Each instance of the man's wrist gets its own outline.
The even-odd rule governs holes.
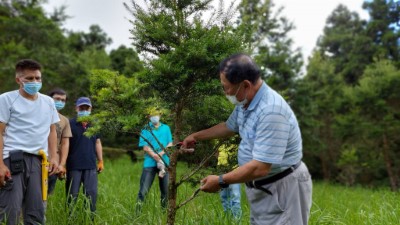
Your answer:
[[[219,175],[219,180],[218,181],[219,185],[221,188],[225,188],[229,187],[229,184],[225,183],[225,181],[223,179],[223,175]]]

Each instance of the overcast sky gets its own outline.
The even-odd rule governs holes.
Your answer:
[[[97,24],[112,38],[113,42],[107,49],[114,49],[123,44],[127,46],[131,46],[130,34],[129,29],[132,29],[132,25],[128,20],[133,18],[125,8],[122,3],[125,2],[130,6],[132,0],[53,0],[44,6],[49,13],[56,7],[63,5],[67,6],[66,14],[73,18],[68,19],[64,27],[70,30],[88,32],[90,25]],[[340,4],[346,5],[351,11],[356,11],[364,19],[368,18],[367,12],[362,9],[363,0],[275,0],[275,5],[284,7],[282,14],[295,24],[296,29],[290,33],[294,41],[294,46],[302,49],[304,59],[308,58],[316,44],[317,38],[322,34],[326,19],[336,7]]]

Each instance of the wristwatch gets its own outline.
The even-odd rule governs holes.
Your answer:
[[[225,188],[229,187],[229,184],[225,183],[223,179],[223,175],[219,175],[219,185],[221,188]]]

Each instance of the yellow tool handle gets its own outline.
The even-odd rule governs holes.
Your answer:
[[[42,193],[42,197],[43,201],[45,201],[47,200],[48,184],[48,170],[49,165],[46,154],[42,148],[40,151],[39,149],[39,154],[42,158]]]

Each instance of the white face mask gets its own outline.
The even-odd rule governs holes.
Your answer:
[[[151,115],[150,120],[153,124],[158,124],[160,120],[160,116],[152,116]]]
[[[241,87],[241,84],[238,89],[235,94],[236,95],[226,95],[227,99],[233,104],[238,106],[242,106],[246,104],[247,104],[248,100],[246,99],[247,95],[247,94],[246,92],[246,96],[244,100],[240,101],[238,101],[236,96]]]

